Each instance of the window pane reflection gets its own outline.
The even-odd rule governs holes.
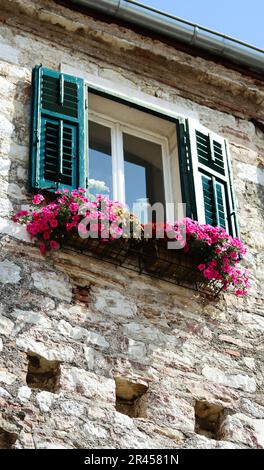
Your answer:
[[[93,195],[99,194],[108,195],[112,200],[113,196],[112,169],[111,134],[111,129],[95,122],[89,121],[89,187],[89,193]]]
[[[150,212],[148,209],[148,203],[152,205],[159,202],[163,204],[164,211],[165,213],[165,196],[163,175],[162,151],[161,146],[152,142],[125,133],[123,134],[124,154],[125,182],[126,203],[132,211],[134,204],[142,203],[143,208],[140,217],[142,223],[150,222]],[[154,217],[153,222],[158,220]],[[161,217],[163,220],[163,213]],[[137,215],[139,216],[137,209]]]

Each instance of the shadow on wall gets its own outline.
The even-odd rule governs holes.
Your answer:
[[[259,163],[257,169],[258,167],[257,177],[258,181],[257,188],[257,192],[259,200],[261,204],[262,209],[264,210],[264,160],[263,163]],[[264,211],[263,213],[263,219],[264,217]]]
[[[256,134],[259,135],[263,143],[263,148],[261,149],[263,153],[263,157],[259,152],[259,157],[260,161],[257,166],[257,192],[259,200],[261,204],[261,208],[264,208],[264,122],[256,119],[251,119],[251,121],[254,125]]]
[[[27,204],[30,202],[28,190],[29,171],[29,152],[30,130],[30,112],[31,90],[31,83],[25,80],[21,80],[16,83],[13,101],[13,114],[7,117],[13,127],[12,133],[8,135],[8,140],[2,142],[2,150],[11,160],[8,174],[8,178],[6,210],[1,215],[10,215],[10,211],[15,212],[20,209],[22,204]]]

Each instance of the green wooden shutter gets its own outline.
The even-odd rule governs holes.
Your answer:
[[[233,191],[232,178],[230,160],[228,154],[228,145],[225,139],[200,125],[196,121],[189,119],[186,128],[186,150],[190,163],[188,163],[188,176],[193,185],[194,197],[191,197],[192,191],[189,195],[191,203],[193,206],[192,212],[201,223],[206,223],[215,226],[220,226],[226,229],[228,233],[234,236],[239,236],[239,232],[235,204],[235,199]]]
[[[31,188],[54,190],[61,188],[73,189],[86,186],[86,174],[85,123],[85,92],[83,80],[48,69],[36,65],[33,71],[32,125],[31,140]]]
[[[205,220],[206,223],[215,226],[220,226],[227,229],[228,225],[227,220],[227,210],[225,200],[225,185],[217,181],[214,176],[211,176],[201,173],[203,193],[204,204]]]
[[[182,201],[186,204],[186,216],[195,220],[198,218],[197,213],[197,209],[195,199],[195,194],[193,174],[192,163],[189,141],[189,132],[188,121],[184,119],[179,119],[177,122],[177,135],[178,145],[179,165],[181,184]]]

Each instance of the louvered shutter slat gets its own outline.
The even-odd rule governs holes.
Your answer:
[[[202,181],[204,200],[205,220],[206,223],[211,225],[215,225],[216,224],[214,207],[214,199],[212,181],[207,177],[203,175],[202,177]]]
[[[31,149],[31,160],[32,172],[31,186],[44,189],[55,190],[63,187],[71,189],[81,186],[85,187],[86,175],[85,123],[84,106],[85,101],[83,80],[40,67],[35,68],[33,74],[34,93],[33,98],[33,119]]]
[[[225,176],[225,170],[223,150],[222,145],[213,139],[212,140],[212,147],[210,144],[210,135],[204,134],[197,130],[196,131],[196,141],[197,149],[198,161],[209,168],[215,170]]]
[[[200,222],[225,228],[227,232],[234,236],[239,236],[239,232],[235,207],[235,198],[233,190],[231,165],[228,153],[228,146],[225,139],[215,134],[199,124],[195,119],[189,119],[181,126],[181,133],[178,131],[180,169],[181,173],[181,181],[183,201],[186,205],[187,209],[187,216],[194,218]]]
[[[210,133],[203,133],[197,129],[195,132],[197,150],[198,164],[198,172],[202,180],[202,186],[204,203],[205,223],[216,226],[221,226],[230,232],[231,226],[230,220],[228,220],[227,206],[223,203],[226,198],[228,189],[228,183],[226,180],[226,168],[224,156],[224,147],[222,143],[217,141],[215,137],[212,137]]]

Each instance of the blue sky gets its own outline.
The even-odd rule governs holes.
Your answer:
[[[141,2],[167,12],[174,14],[174,15],[231,36],[264,49],[264,0],[219,0],[218,2],[211,0],[140,0]]]

